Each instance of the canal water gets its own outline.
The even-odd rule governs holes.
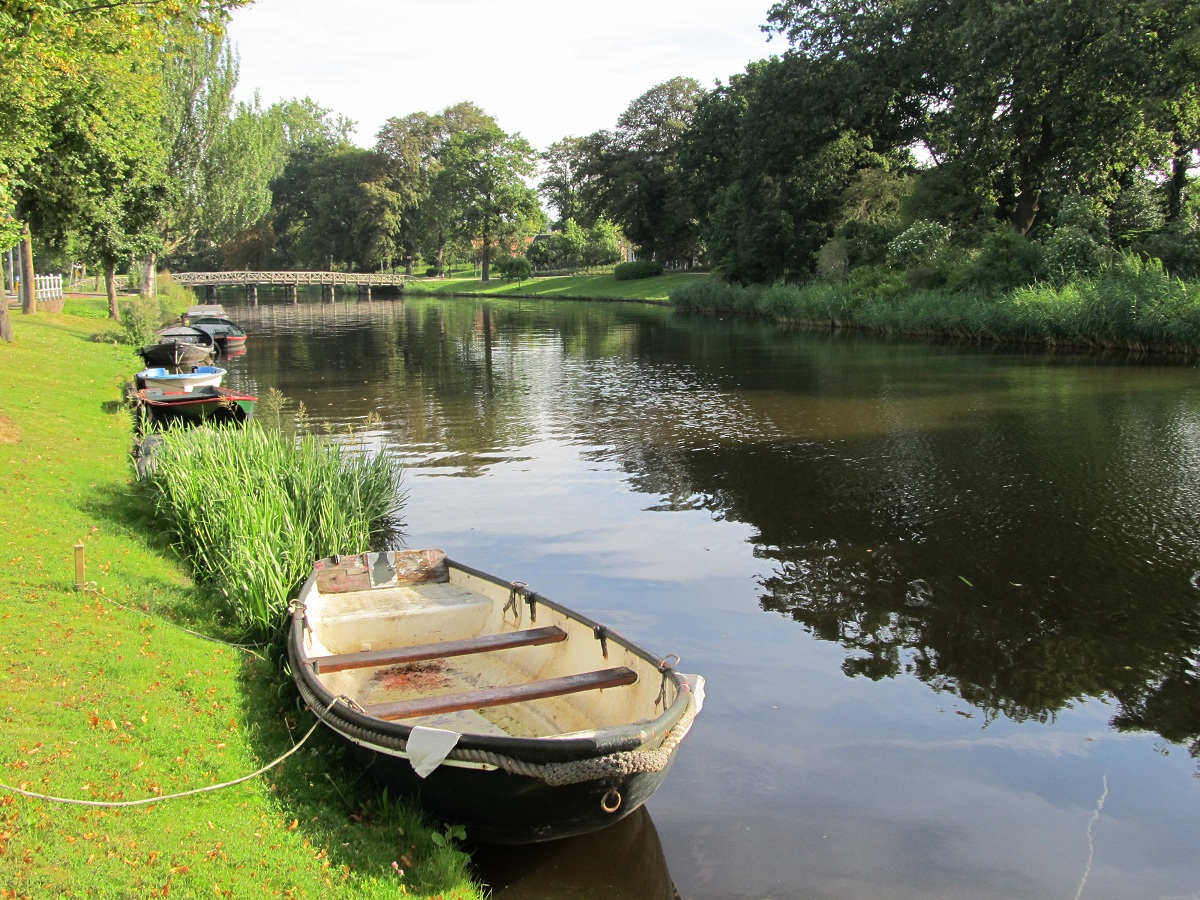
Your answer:
[[[289,421],[301,403],[310,428],[345,432],[404,461],[406,545],[433,548],[574,607],[707,679],[707,704],[648,810],[596,835],[542,846],[477,851],[481,872],[499,900],[554,898],[838,898],[1112,898],[1200,898],[1200,495],[1200,373],[1195,364],[911,342],[787,330],[762,323],[682,316],[662,307],[620,304],[419,299],[289,303],[274,298],[252,308],[221,297],[250,335],[245,355],[228,361],[227,384],[261,395],[282,391]]]

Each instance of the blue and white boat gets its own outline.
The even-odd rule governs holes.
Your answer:
[[[183,371],[161,367],[147,368],[137,373],[136,382],[139,389],[157,389],[167,392],[191,392],[194,388],[210,386],[219,387],[226,372],[223,368],[207,365],[187,367],[188,371]]]

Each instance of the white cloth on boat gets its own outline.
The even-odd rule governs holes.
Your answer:
[[[680,673],[688,685],[692,693],[696,703],[696,712],[699,713],[703,706],[705,695],[705,680],[703,676],[696,674],[686,674]]]
[[[421,726],[412,726],[407,742],[406,753],[417,775],[422,778],[426,777],[440,765],[455,746],[462,735],[452,731]]]

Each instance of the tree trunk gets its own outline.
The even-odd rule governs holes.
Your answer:
[[[485,225],[483,236],[482,258],[481,265],[481,281],[485,283],[489,282],[490,276],[490,235],[489,230]]]
[[[1023,190],[1018,196],[1010,220],[1012,225],[1020,234],[1025,235],[1031,230],[1036,221],[1040,202],[1040,191]]]
[[[36,287],[31,236],[27,220],[22,227],[22,236],[20,246],[20,251],[23,269],[21,286],[22,310],[24,314],[32,314],[36,312]]]
[[[157,296],[157,271],[156,267],[157,259],[156,255],[152,252],[147,254],[143,261],[143,279],[141,289],[142,296],[151,298]]]
[[[1172,161],[1171,176],[1168,185],[1168,202],[1167,221],[1173,224],[1179,221],[1183,213],[1183,200],[1188,181],[1188,170],[1192,155],[1192,148],[1183,146],[1184,142],[1182,134],[1176,133],[1175,150]]]
[[[114,321],[119,320],[119,312],[116,288],[115,266],[111,261],[104,264],[104,273],[106,292],[108,300],[109,312],[109,318]]]
[[[7,342],[12,343],[13,335],[9,314],[3,255],[0,253],[0,301],[0,338]]]

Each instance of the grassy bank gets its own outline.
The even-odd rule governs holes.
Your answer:
[[[615,279],[611,274],[562,276],[535,278],[521,282],[507,282],[495,276],[487,284],[476,278],[421,279],[404,285],[407,294],[494,296],[513,298],[618,300],[666,303],[673,292],[698,279],[707,280],[707,276],[693,273],[668,273],[651,278],[623,281]]]
[[[0,713],[6,738],[0,750],[0,782],[35,793],[97,801],[126,801],[187,792],[241,778],[286,753],[309,730],[314,717],[296,708],[290,685],[274,663],[199,634],[224,638],[209,595],[194,585],[154,525],[140,493],[130,482],[131,417],[119,404],[120,387],[140,365],[131,349],[89,340],[104,325],[102,301],[67,301],[65,315],[14,316],[15,343],[0,345],[0,525],[5,551],[0,573]],[[317,729],[296,754],[263,775],[228,788],[146,806],[112,808],[65,805],[0,791],[0,895],[15,897],[312,897],[481,896],[468,879],[465,855],[445,852],[441,841],[405,806],[379,798],[368,783],[355,781],[326,729]],[[74,590],[73,546],[85,547],[87,590]]]
[[[1096,276],[1076,279],[1060,285],[1043,283],[995,294],[956,292],[942,289],[891,291],[874,290],[845,282],[819,281],[803,285],[736,286],[709,279],[695,281],[672,293],[671,301],[677,308],[701,312],[758,316],[809,327],[858,329],[877,333],[1077,347],[1195,354],[1200,351],[1200,285],[1185,283],[1164,273],[1160,265],[1127,256]]]

